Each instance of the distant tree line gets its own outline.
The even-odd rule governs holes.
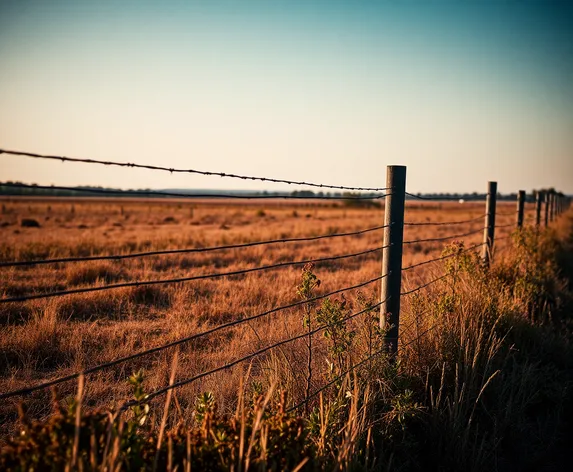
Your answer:
[[[141,196],[157,198],[170,198],[164,195],[153,195],[159,190],[143,189],[124,190],[115,188],[97,186],[78,186],[76,190],[72,190],[53,188],[40,188],[35,184],[26,184],[25,188],[9,185],[25,185],[20,182],[6,181],[0,183],[0,195],[13,196],[84,197],[88,196],[109,197],[126,197]],[[369,192],[334,192],[326,191],[298,190],[290,192],[272,191],[261,191],[195,190],[184,189],[177,192],[190,195],[198,193],[214,193],[228,195],[239,195],[292,196],[311,198],[341,198],[345,205],[359,207],[380,206],[380,200],[374,198],[380,194]],[[452,193],[436,192],[434,193],[417,193],[416,196],[426,198],[450,200],[477,200],[486,198],[486,194],[477,192],[467,193]],[[533,190],[527,194],[527,201],[534,201],[538,192],[546,192],[555,191],[554,187]],[[498,193],[498,200],[514,201],[518,198],[516,193],[503,194]],[[407,195],[405,199],[414,199],[414,197]],[[556,192],[556,194],[563,196],[562,192]],[[94,190],[93,194],[85,190]]]

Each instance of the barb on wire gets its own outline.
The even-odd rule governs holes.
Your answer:
[[[265,347],[245,356],[220,366],[174,383],[161,388],[147,395],[144,401],[146,402],[171,390],[188,384],[207,376],[211,375],[220,371],[228,369],[243,362],[256,357],[266,352],[283,345],[315,334],[328,328],[348,321],[375,308],[379,307],[383,303],[382,301],[374,305],[366,308],[339,320],[322,325],[310,331],[305,332],[301,334]],[[123,410],[140,402],[136,401],[130,401],[125,403],[119,410]]]
[[[209,247],[201,248],[190,248],[142,252],[117,255],[77,257],[24,261],[14,261],[0,262],[0,268],[6,267],[29,266],[34,265],[64,263],[110,260],[119,260],[162,255],[196,253],[201,253],[222,250],[234,249],[281,243],[309,241],[339,237],[359,235],[383,229],[389,225],[384,225],[346,233],[338,233],[308,237],[291,238],[270,240]]]
[[[315,263],[338,260],[348,258],[361,256],[379,251],[389,246],[382,246],[355,253],[298,261],[283,262],[269,265],[232,271],[169,279],[129,282],[114,284],[57,291],[52,292],[0,299],[0,304],[12,302],[19,302],[38,299],[49,298],[73,294],[85,293],[131,287],[136,287],[149,285],[168,284],[208,279],[237,275],[241,275],[249,273],[291,266],[304,265],[310,263]]]
[[[334,295],[363,287],[381,280],[386,276],[377,276],[377,277],[361,283],[332,291],[312,298],[273,308],[269,310],[238,320],[231,321],[196,334],[170,342],[166,344],[152,348],[88,368],[84,370],[48,381],[31,387],[28,387],[0,394],[1,399],[24,395],[69,381],[127,362],[131,360],[162,351],[212,334],[222,330],[240,325],[269,315],[281,311],[294,308],[326,298]]]
[[[58,190],[119,196],[142,197],[151,197],[155,196],[166,197],[174,197],[190,199],[204,198],[229,199],[283,199],[316,200],[372,200],[385,198],[388,194],[381,194],[366,196],[356,196],[352,195],[346,196],[293,195],[285,194],[272,195],[258,194],[239,194],[229,193],[223,194],[207,193],[203,194],[197,193],[179,193],[150,190],[118,190],[88,187],[77,187],[36,185],[6,182],[0,183],[0,187],[23,188],[30,189],[53,190]]]
[[[435,262],[444,260],[472,250],[478,247],[483,246],[483,242],[471,246],[466,248],[459,252],[450,254],[429,260],[418,263],[402,268],[403,272],[410,270],[414,268]]]
[[[220,177],[256,181],[260,181],[293,185],[327,188],[343,190],[366,191],[380,191],[387,190],[387,188],[353,187],[333,185],[273,178],[242,175],[230,173],[206,171],[191,169],[170,168],[162,166],[148,165],[124,162],[107,161],[103,160],[74,158],[69,157],[32,153],[28,152],[0,149],[0,154],[10,154],[16,156],[21,156],[38,159],[56,160],[63,162],[68,162],[94,164],[98,164],[108,166],[113,166],[135,168],[173,173],[181,173],[196,174],[206,176],[216,176]]]
[[[453,225],[469,223],[475,221],[483,219],[488,214],[482,214],[480,216],[466,220],[449,222],[405,222],[404,225],[407,226],[440,226],[445,225],[449,226]]]
[[[453,235],[449,236],[433,238],[423,239],[404,241],[403,243],[404,245],[409,244],[428,242],[434,242],[441,241],[469,236],[481,232],[483,232],[483,228],[479,228],[479,229],[462,234]]]

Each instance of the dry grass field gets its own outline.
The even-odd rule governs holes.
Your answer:
[[[0,393],[28,386],[204,331],[209,328],[301,300],[297,294],[303,265],[195,281],[124,288],[35,300],[0,304]],[[383,208],[354,208],[338,202],[272,200],[260,202],[165,200],[3,198],[0,219],[0,258],[2,262],[55,258],[126,254],[170,249],[195,248],[350,232],[383,225]],[[286,242],[236,249],[102,261],[61,263],[0,269],[0,291],[3,298],[124,282],[169,279],[232,271],[291,261],[298,261],[354,253],[382,246],[382,231],[372,231],[365,234],[300,242]],[[305,332],[303,307],[284,310],[179,346],[178,379],[187,378],[279,341]],[[304,398],[307,355],[305,338],[277,348],[254,360],[201,379],[176,391],[175,402],[181,415],[194,406],[196,395],[204,391],[214,391],[222,410],[233,410],[239,384],[250,365],[251,376],[266,384],[278,375],[289,384],[292,402]],[[167,384],[174,349],[168,349],[87,376],[84,403],[90,407],[118,405],[130,396],[130,389],[125,379],[133,372],[144,368],[147,392]],[[381,252],[374,252],[362,256],[315,263],[314,271],[321,283],[314,294],[318,295],[369,280],[380,274]],[[485,203],[408,203],[406,211],[406,222],[434,223],[470,219],[484,214]],[[482,231],[470,236],[446,241],[412,243],[404,246],[403,267],[440,256],[445,245],[457,239],[469,246],[482,241]],[[466,233],[483,228],[483,219],[462,225],[406,226],[404,241],[434,238]],[[403,290],[409,290],[443,273],[443,263],[437,262],[404,273]],[[344,293],[348,312],[358,312],[364,305],[363,299],[379,300],[379,281]],[[358,332],[352,355],[358,360],[368,349],[368,329],[377,313],[368,313],[350,321]],[[327,379],[324,336],[315,334],[313,361],[314,366],[313,387],[320,387]],[[401,334],[405,343],[423,328],[424,320],[410,309],[410,297],[404,297]],[[27,397],[30,415],[44,418],[49,412],[50,391],[39,391]],[[2,435],[13,431],[19,397],[0,404]],[[498,203],[499,225],[514,223],[515,203]],[[75,394],[76,381],[58,386],[62,399]],[[498,230],[499,237],[507,236],[513,228],[509,226]],[[24,221],[33,219],[39,227],[26,227]],[[529,220],[533,209],[526,207]]]

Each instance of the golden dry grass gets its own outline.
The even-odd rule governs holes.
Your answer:
[[[297,266],[215,279],[105,291],[0,305],[0,393],[28,386],[188,336],[225,322],[248,317],[272,308],[298,301],[296,287],[300,282],[301,266]],[[339,203],[266,201],[262,203],[160,200],[56,199],[11,198],[2,200],[0,257],[2,261],[118,254],[143,251],[214,246],[262,240],[312,236],[355,231],[383,224],[383,209],[348,208]],[[357,252],[382,245],[382,233],[378,231],[355,236],[202,253],[156,256],[118,261],[98,261],[1,269],[0,292],[6,297],[122,282],[184,277]],[[300,306],[259,319],[180,346],[178,379],[189,377],[291,336],[304,333]],[[147,391],[167,384],[173,349],[145,357],[87,376],[85,390],[87,406],[116,405],[127,398],[129,389],[124,379],[133,371],[145,367]],[[304,339],[276,349],[253,366],[253,376],[269,380],[274,374],[291,380],[293,399],[304,396],[304,376],[307,354]],[[322,282],[317,295],[369,280],[380,274],[380,252],[355,258],[318,263],[314,270]],[[238,385],[249,365],[245,364],[211,375],[178,390],[175,398],[178,409],[191,408],[197,392],[215,391],[222,409],[233,409]],[[406,222],[436,222],[465,220],[484,214],[484,203],[407,203]],[[468,224],[452,226],[406,226],[405,241],[461,234],[483,227],[482,219]],[[403,267],[440,256],[446,241],[409,244],[404,247]],[[440,273],[441,264],[429,264],[403,274],[403,290],[411,289]],[[323,344],[317,334],[314,359],[315,367],[314,387],[319,387],[325,380]],[[30,403],[33,416],[45,416],[49,410],[49,392],[36,392]],[[0,416],[9,430],[14,423],[17,399],[9,399],[0,408]],[[416,324],[409,313],[409,301],[405,296],[402,319],[404,339],[415,336],[415,330],[405,328]],[[374,300],[379,300],[379,283],[374,283],[360,291]],[[72,395],[77,384],[70,382],[58,387],[63,396]],[[345,293],[354,312],[360,309],[356,301],[357,290]],[[468,246],[483,240],[480,232],[463,239]],[[515,204],[499,203],[499,212],[514,213]],[[40,228],[21,226],[23,219],[35,219]],[[515,221],[512,214],[498,218],[500,226]],[[497,231],[500,238],[510,233],[512,226]],[[359,328],[362,317],[352,321]],[[528,206],[529,222],[534,210]]]

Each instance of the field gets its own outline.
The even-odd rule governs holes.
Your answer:
[[[301,282],[301,264],[243,274],[194,281],[123,288],[0,305],[0,393],[22,388],[183,338],[230,321],[246,318],[276,307],[300,301],[296,288]],[[6,261],[95,256],[239,244],[257,241],[330,235],[372,228],[383,225],[383,208],[355,208],[340,203],[309,201],[292,203],[279,200],[260,202],[213,201],[5,198],[2,202],[0,259]],[[172,254],[124,259],[3,268],[0,273],[0,285],[3,298],[108,284],[188,277],[361,252],[382,245],[382,230],[357,235],[185,254]],[[178,378],[187,378],[281,340],[303,333],[304,306],[284,310],[179,346]],[[482,241],[484,203],[407,203],[405,222],[432,223],[478,219],[461,225],[405,226],[405,241],[439,238],[476,231],[471,236],[442,241],[418,242],[404,245],[403,267],[439,257],[445,245],[459,239],[469,246]],[[95,407],[116,405],[130,397],[130,388],[125,380],[132,372],[144,368],[146,389],[150,391],[167,384],[173,348],[94,373],[86,378],[86,404]],[[288,380],[292,402],[299,401],[305,394],[306,339],[299,339],[254,360],[251,375],[267,383],[278,377]],[[313,270],[322,283],[314,292],[318,295],[371,280],[380,274],[381,255],[379,251],[360,256],[316,263]],[[196,396],[202,391],[214,391],[224,412],[234,409],[237,389],[250,363],[245,363],[203,378],[176,391],[180,412],[193,407]],[[441,261],[404,272],[403,290],[413,289],[443,272]],[[324,337],[317,334],[314,347],[312,389],[320,387],[327,379]],[[404,344],[426,325],[422,316],[409,310],[410,297],[404,297],[401,334]],[[379,301],[379,281],[344,293],[350,312],[361,310],[358,298]],[[39,391],[27,397],[30,415],[41,418],[49,414],[49,391]],[[4,402],[0,410],[4,433],[14,431],[17,397]],[[515,204],[498,203],[498,225],[505,226],[514,222]],[[368,349],[366,337],[360,335],[352,353],[357,358]],[[58,386],[60,396],[74,395],[76,385],[73,381]],[[365,327],[364,316],[377,317],[375,312],[351,320],[357,328]],[[498,237],[507,236],[513,227],[498,229]],[[22,226],[24,220],[35,220],[40,227]]]

